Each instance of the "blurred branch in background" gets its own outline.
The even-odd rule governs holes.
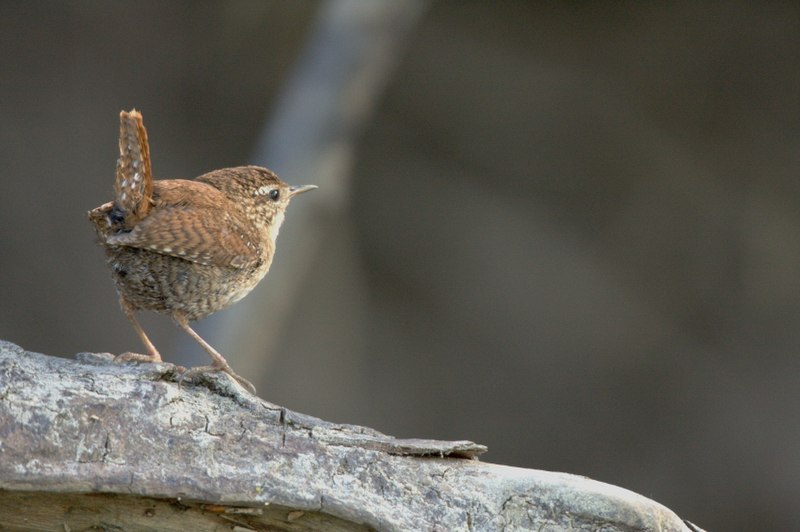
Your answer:
[[[317,184],[320,188],[291,210],[278,245],[278,256],[265,282],[249,297],[223,314],[220,319],[201,325],[202,333],[211,335],[215,344],[231,357],[233,365],[258,383],[258,374],[266,371],[293,301],[323,240],[331,229],[347,226],[349,179],[356,143],[394,69],[404,43],[428,3],[423,0],[379,0],[368,2],[356,0],[331,0],[323,5],[311,33],[307,47],[279,98],[271,119],[265,127],[257,144],[254,161],[272,169],[290,184]]]

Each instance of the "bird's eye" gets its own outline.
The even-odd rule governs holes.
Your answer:
[[[279,189],[273,189],[269,191],[269,196],[271,200],[276,201],[280,198],[280,193]]]

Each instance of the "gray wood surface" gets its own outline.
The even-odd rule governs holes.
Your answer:
[[[483,463],[476,458],[487,448],[471,442],[392,438],[369,428],[332,423],[291,411],[245,393],[226,375],[215,375],[198,382],[179,382],[179,371],[170,364],[115,364],[109,354],[77,354],[77,361],[28,352],[11,343],[0,341],[0,530],[80,530],[92,527],[126,530],[548,530],[574,529],[611,530],[688,530],[687,525],[669,509],[634,492],[579,476]]]

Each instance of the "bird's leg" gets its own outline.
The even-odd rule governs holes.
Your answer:
[[[174,312],[172,315],[174,321],[188,334],[197,342],[202,346],[212,359],[212,365],[208,366],[202,366],[189,369],[184,373],[182,378],[190,377],[194,375],[209,372],[224,372],[231,376],[249,392],[255,394],[256,390],[253,384],[246,379],[235,373],[224,357],[209,344],[204,340],[189,326],[188,321],[185,316],[178,312]]]
[[[118,362],[131,360],[135,361],[156,363],[162,361],[161,356],[142,328],[135,316],[135,311],[122,296],[120,299],[120,306],[147,350],[147,354],[128,352],[118,355],[114,360]]]

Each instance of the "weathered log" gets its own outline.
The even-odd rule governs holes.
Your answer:
[[[332,423],[290,411],[247,394],[225,374],[202,376],[200,382],[180,382],[180,372],[170,364],[115,364],[109,354],[80,353],[75,361],[28,352],[11,343],[0,341],[0,530],[80,530],[92,527],[126,530],[547,530],[582,528],[596,530],[688,530],[687,525],[669,509],[634,492],[578,476],[483,463],[475,458],[487,449],[475,443],[393,438],[368,428]]]

